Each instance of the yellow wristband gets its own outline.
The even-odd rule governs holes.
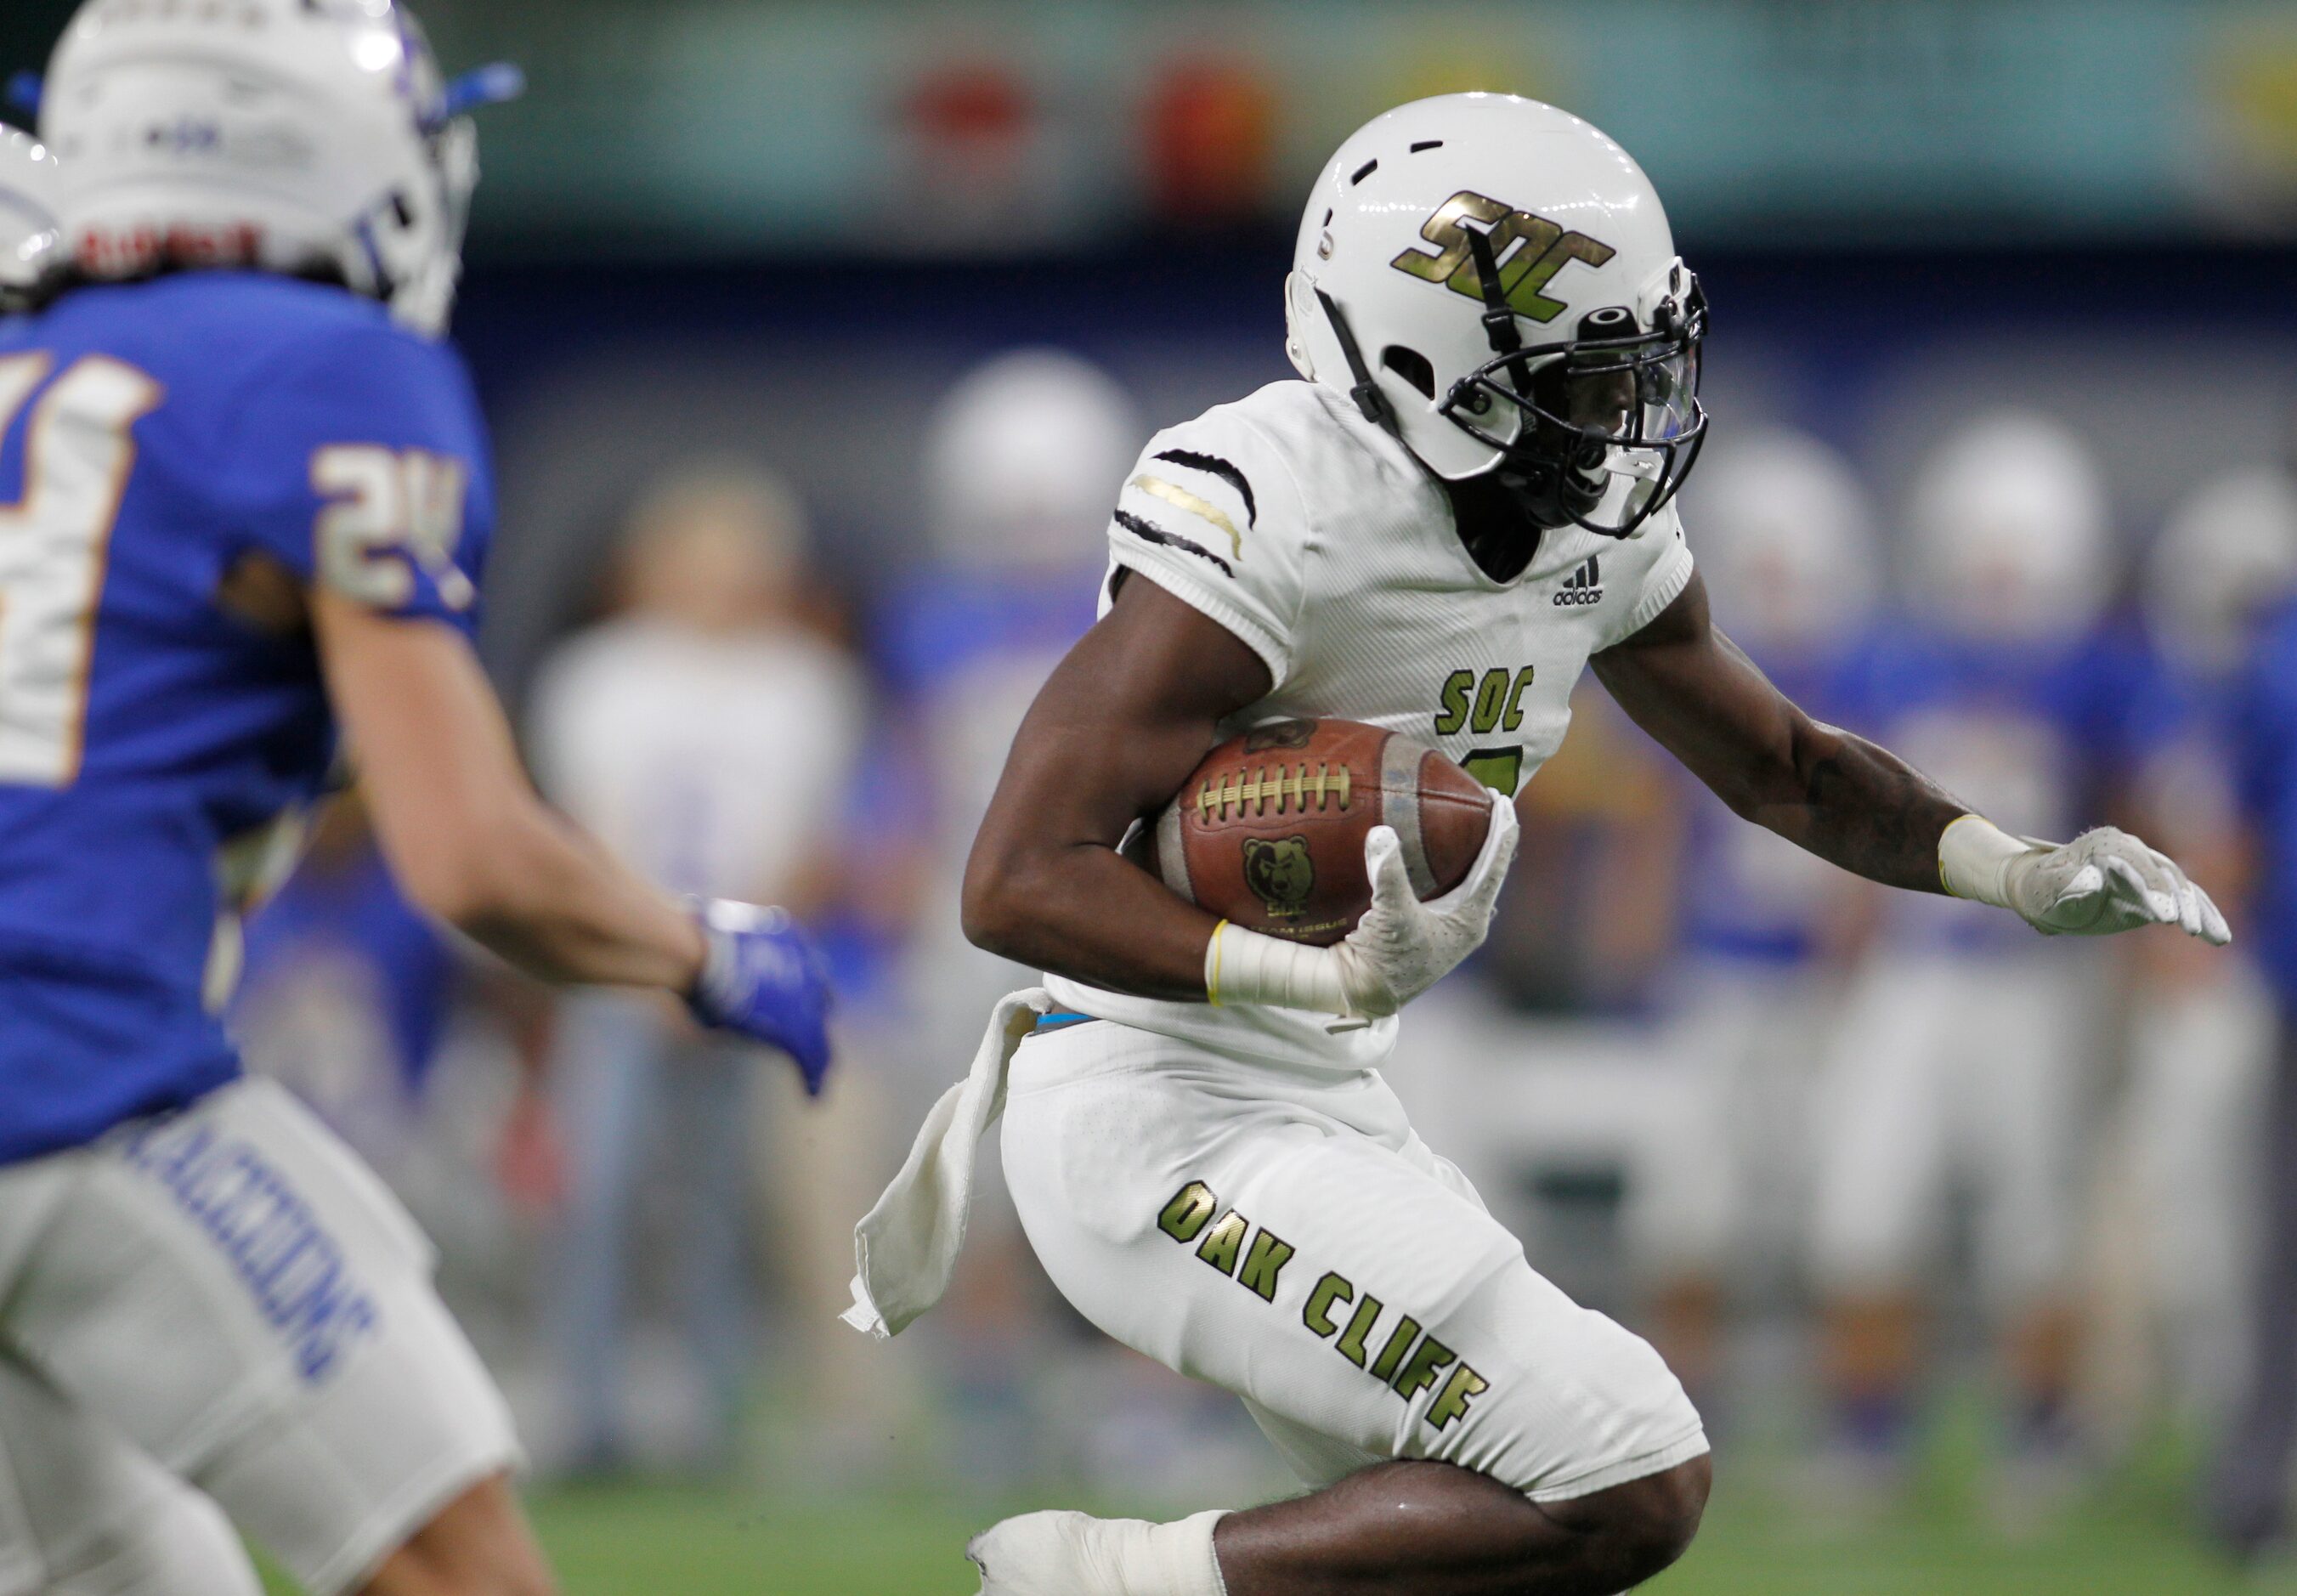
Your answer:
[[[1216,923],[1208,944],[1206,966],[1206,979],[1207,999],[1210,1006],[1221,1006],[1219,992],[1219,978],[1221,968],[1222,932],[1231,924],[1224,918]]]

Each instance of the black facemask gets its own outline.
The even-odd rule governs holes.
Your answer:
[[[1519,440],[1486,475],[1537,528],[1549,529],[1581,522],[1595,513],[1610,484],[1605,467],[1607,449],[1601,443],[1551,428],[1543,418],[1534,417],[1530,438]]]
[[[1516,314],[1502,295],[1489,238],[1471,228],[1470,243],[1486,303],[1485,324],[1494,354],[1490,360],[1454,385],[1439,407],[1446,417],[1502,456],[1496,470],[1537,523],[1550,528],[1572,523],[1601,535],[1626,539],[1668,502],[1690,472],[1703,443],[1707,417],[1696,397],[1706,319],[1705,300],[1694,278],[1657,313],[1655,328],[1645,333],[1625,307],[1604,307],[1584,315],[1569,341],[1527,349],[1521,343]],[[1643,463],[1647,481],[1608,522],[1595,518],[1612,484],[1609,463],[1614,448]],[[1510,410],[1521,418],[1514,437],[1503,437],[1485,425],[1482,418]]]
[[[1491,288],[1485,321],[1494,352],[1491,359],[1453,385],[1438,408],[1446,418],[1493,449],[1500,458],[1471,497],[1481,502],[1497,494],[1539,530],[1574,524],[1602,536],[1626,539],[1669,502],[1694,465],[1705,438],[1706,415],[1697,398],[1700,351],[1708,317],[1697,280],[1685,273],[1682,298],[1661,308],[1654,331],[1639,333],[1634,315],[1619,306],[1601,309],[1582,317],[1573,340],[1527,350],[1516,332],[1516,315]],[[1337,338],[1353,381],[1349,395],[1363,415],[1404,442],[1402,431],[1341,309],[1323,290],[1315,295]],[[1610,522],[1596,519],[1612,488],[1614,449],[1644,463],[1643,482]],[[1614,402],[1624,422],[1607,428],[1579,419],[1575,393]],[[1481,281],[1497,284],[1487,238],[1470,230]],[[1483,419],[1511,407],[1522,419],[1511,438],[1485,426]],[[1432,375],[1422,358],[1414,384],[1428,393]]]

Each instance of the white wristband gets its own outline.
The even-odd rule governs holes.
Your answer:
[[[2033,851],[2033,845],[2004,832],[1980,815],[1967,813],[1949,824],[1941,835],[1939,846],[1940,882],[1949,894],[2004,908],[2013,908],[2006,880],[2011,862]]]
[[[1214,1510],[1177,1522],[1156,1524],[1116,1521],[1108,1526],[1115,1533],[1107,1545],[1127,1596],[1226,1596],[1225,1584],[1213,1545],[1214,1531],[1226,1511]]]
[[[1206,948],[1205,975],[1207,997],[1214,1006],[1264,1005],[1310,1010],[1345,1016],[1351,1012],[1343,990],[1338,958],[1331,949],[1291,942],[1239,927],[1223,919],[1216,926]]]

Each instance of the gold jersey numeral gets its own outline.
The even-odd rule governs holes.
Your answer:
[[[50,383],[32,410],[23,445],[22,490],[15,504],[0,506],[0,782],[62,789],[77,780],[82,761],[95,625],[111,536],[138,453],[132,429],[165,395],[161,384],[144,372],[108,357],[90,355],[75,361]],[[0,438],[4,438],[53,366],[48,354],[37,352],[0,359]]]

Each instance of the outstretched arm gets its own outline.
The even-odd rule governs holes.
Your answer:
[[[1842,729],[1816,721],[1779,691],[1738,646],[1713,625],[1703,581],[1695,572],[1684,591],[1645,628],[1591,662],[1600,680],[1633,719],[1705,783],[1735,812],[1846,869],[1889,885],[1940,893],[1939,847],[1941,835],[1969,809],[1886,750]]]
[[[2213,943],[2230,940],[2222,916],[2172,861],[2125,833],[2101,827],[2059,847],[2005,835],[1889,753],[1854,735],[1815,720],[1784,696],[1712,621],[1703,582],[1695,573],[1682,595],[1640,632],[1593,658],[1594,671],[1628,714],[1740,814],[1853,873],[1891,885],[1967,897],[2012,909],[2045,934],[2100,934],[2154,923],[2176,924]]]
[[[329,690],[356,760],[383,851],[408,897],[525,973],[548,982],[658,987],[685,997],[699,1019],[788,1051],[814,1090],[828,1066],[825,981],[809,940],[779,912],[716,901],[695,915],[646,883],[545,804],[527,780],[501,709],[466,639],[430,620],[391,618],[321,587],[313,594],[312,613]]]
[[[331,691],[356,758],[384,853],[411,899],[525,973],[552,983],[598,983],[690,991],[699,977],[706,945],[702,929],[671,897],[645,883],[545,805],[527,780],[500,707],[465,640],[445,626],[388,617],[321,589],[314,608]]]

